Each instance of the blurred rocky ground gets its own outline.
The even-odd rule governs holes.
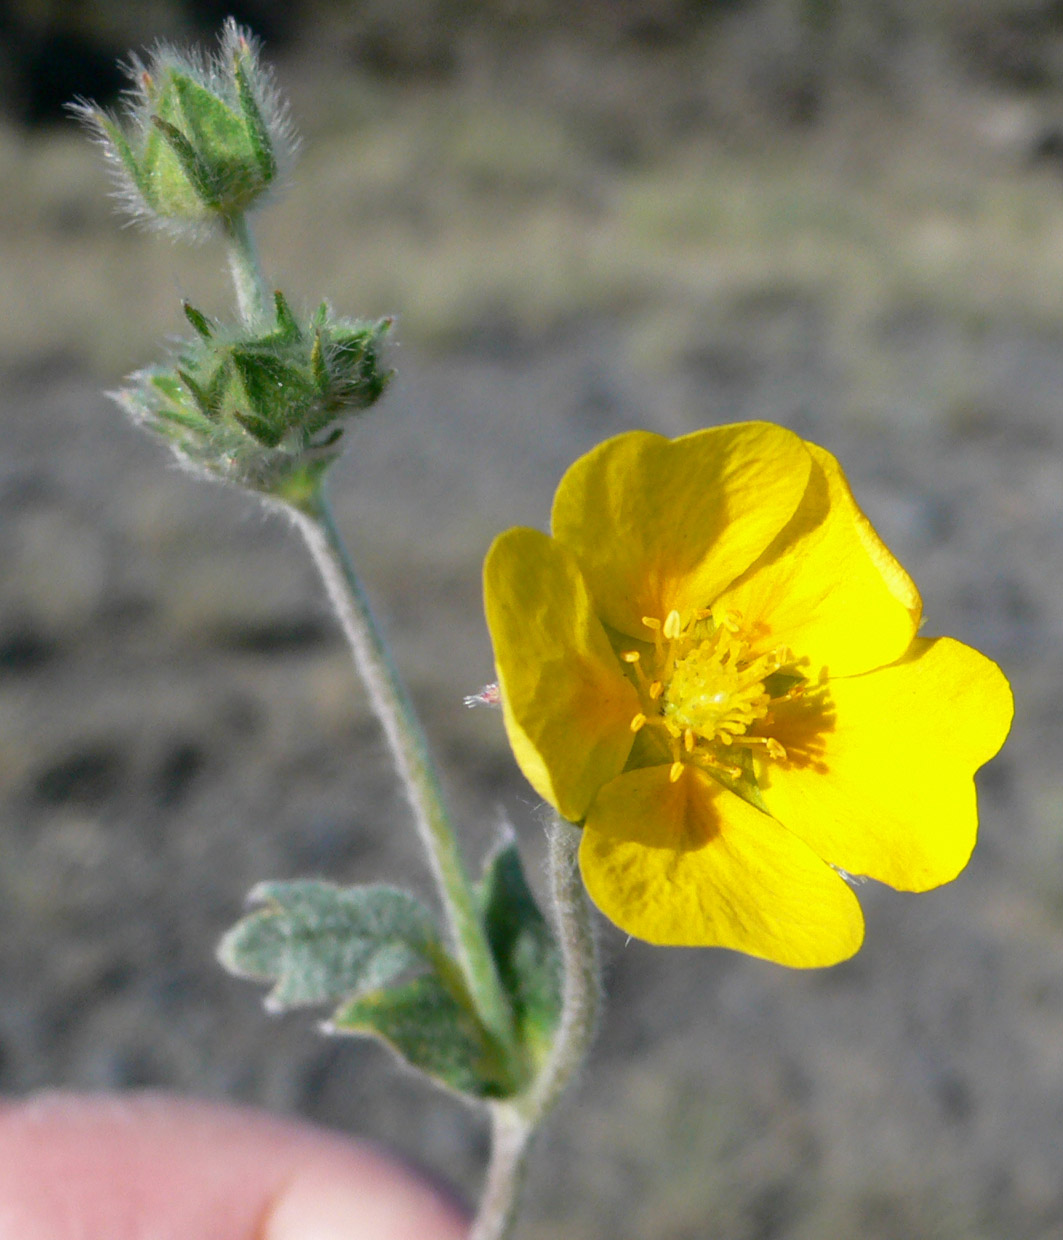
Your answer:
[[[354,428],[333,485],[337,509],[424,714],[473,857],[483,853],[503,817],[513,819],[538,877],[543,817],[507,752],[497,714],[461,705],[493,672],[479,604],[479,562],[493,534],[509,524],[545,525],[554,484],[572,457],[607,435],[639,425],[673,435],[722,421],[769,417],[828,447],[844,461],[859,501],[924,590],[928,633],[949,633],[988,651],[1014,680],[1019,714],[1009,747],[980,778],[983,836],[969,870],[951,887],[915,898],[865,884],[868,943],[856,960],[826,973],[794,973],[729,954],[654,950],[603,926],[609,1004],[597,1055],[541,1144],[523,1236],[540,1240],[1051,1240],[1063,1230],[1063,773],[1063,207],[1054,135],[1063,116],[1056,9],[1031,3],[845,5],[778,3],[589,5],[570,21],[544,0],[486,19],[484,5],[386,5],[300,7],[275,36],[305,142],[297,182],[259,228],[268,267],[297,303],[328,294],[344,313],[397,313],[396,381],[386,401]],[[116,224],[97,157],[71,125],[22,125],[14,87],[0,142],[0,1079],[2,1089],[167,1087],[292,1111],[389,1141],[474,1194],[486,1144],[482,1127],[448,1097],[425,1089],[370,1043],[321,1040],[311,1014],[267,1019],[255,988],[222,975],[212,950],[258,880],[307,875],[428,885],[382,743],[294,531],[239,496],[186,476],[101,395],[182,329],[181,296],[220,314],[230,302],[218,253],[181,249]],[[34,5],[7,5],[0,29],[25,39]],[[158,6],[166,34],[188,30],[191,7]]]

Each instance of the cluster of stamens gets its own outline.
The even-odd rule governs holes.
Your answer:
[[[787,758],[784,746],[776,738],[760,733],[773,722],[772,706],[800,695],[802,682],[797,678],[776,694],[764,684],[770,676],[795,662],[789,648],[782,646],[754,655],[747,640],[741,636],[741,615],[731,611],[714,621],[710,609],[698,609],[684,616],[674,609],[662,620],[645,616],[642,621],[651,634],[653,651],[627,650],[620,657],[630,667],[643,704],[631,721],[631,730],[637,733],[649,727],[660,731],[672,755],[670,778],[676,782],[688,762],[739,780],[743,777],[742,753],[758,750],[779,761]],[[756,724],[756,735],[748,730]]]

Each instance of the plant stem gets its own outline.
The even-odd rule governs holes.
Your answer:
[[[527,1163],[534,1131],[533,1125],[508,1103],[491,1104],[491,1155],[477,1216],[470,1231],[468,1240],[504,1240],[511,1235],[516,1218],[521,1188],[526,1177]]]
[[[295,517],[326,585],[331,602],[340,620],[374,710],[383,726],[443,903],[458,956],[473,1003],[486,1029],[494,1036],[506,1058],[513,1062],[515,1039],[512,1011],[502,988],[465,867],[442,798],[441,790],[425,737],[371,609],[357,573],[338,532],[327,497],[321,489]]]
[[[413,810],[443,902],[469,991],[481,1020],[506,1051],[512,1052],[515,1042],[512,1012],[502,990],[424,736],[372,613],[358,576],[338,532],[327,498],[322,489],[295,517],[328,590],[374,708],[382,724]],[[570,823],[557,817],[548,830],[550,887],[562,964],[562,1013],[555,1039],[544,1065],[526,1094],[510,1101],[491,1103],[492,1149],[481,1204],[468,1240],[508,1240],[512,1235],[534,1134],[584,1061],[595,1032],[600,998],[599,968],[591,910],[578,868],[577,857],[581,831]]]
[[[269,301],[258,255],[257,246],[245,214],[229,217],[226,221],[229,266],[236,293],[238,311],[245,326],[252,329],[262,327],[267,323]]]
[[[527,1094],[510,1102],[492,1104],[492,1153],[479,1212],[468,1240],[507,1240],[512,1234],[533,1136],[585,1060],[596,1030],[601,991],[598,955],[590,906],[578,868],[577,857],[581,831],[575,826],[557,816],[550,826],[548,837],[548,861],[551,893],[562,962],[562,1015],[548,1059]]]
[[[591,906],[579,871],[578,852],[582,830],[556,815],[548,830],[548,861],[551,896],[555,912],[555,926],[561,951],[562,971],[562,1012],[559,1027],[548,1058],[522,1105],[523,1114],[536,1126],[553,1107],[585,1059],[596,1032],[601,998],[600,968]]]

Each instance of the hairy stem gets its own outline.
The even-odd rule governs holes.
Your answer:
[[[229,217],[226,221],[229,266],[236,294],[238,311],[243,324],[250,329],[262,328],[268,321],[269,299],[258,255],[257,246],[245,214]]]
[[[545,1064],[527,1094],[510,1102],[492,1104],[492,1152],[479,1211],[468,1240],[507,1240],[512,1234],[534,1134],[585,1060],[596,1030],[601,992],[597,947],[589,902],[578,869],[577,856],[581,831],[569,822],[556,817],[548,835],[550,886],[562,959],[562,1014],[555,1040]]]
[[[474,895],[443,800],[440,785],[420,723],[405,691],[379,627],[374,618],[360,580],[338,532],[324,491],[319,491],[303,510],[296,513],[297,522],[325,583],[373,707],[381,723],[411,807],[444,907],[458,957],[478,1016],[511,1062],[515,1041],[512,1011],[502,988],[475,901]]]
[[[528,1156],[534,1132],[533,1125],[508,1103],[496,1103],[491,1105],[491,1154],[477,1215],[470,1231],[468,1240],[507,1240],[511,1235],[516,1220],[521,1190],[526,1176]]]
[[[600,969],[591,906],[578,868],[578,849],[582,833],[579,828],[558,816],[551,824],[548,834],[548,860],[551,892],[562,959],[562,1013],[560,1023],[549,1057],[523,1103],[522,1112],[536,1126],[555,1104],[586,1058],[597,1028],[601,994]]]

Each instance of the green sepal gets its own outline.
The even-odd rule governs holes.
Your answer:
[[[239,115],[215,94],[191,78],[187,73],[171,67],[168,85],[172,87],[172,94],[167,93],[159,103],[160,112],[166,108],[168,100],[173,100],[181,112],[167,117],[177,123],[183,121],[189,132],[190,139],[198,143],[239,153],[242,149],[244,132]]]
[[[210,377],[204,390],[204,395],[210,415],[214,417],[221,417],[226,390],[229,385],[231,368],[228,361],[224,356]]]
[[[171,78],[192,148],[201,153],[215,200],[227,213],[242,210],[265,183],[242,117],[214,93],[187,75],[173,69]]]
[[[238,98],[247,136],[263,178],[267,183],[276,176],[277,164],[269,130],[259,107],[247,70],[248,57],[245,50],[233,56],[233,72]]]
[[[330,387],[331,379],[324,360],[321,332],[320,327],[315,326],[314,339],[310,359],[311,370],[319,395],[327,395]]]
[[[709,768],[708,773],[726,788],[762,812],[770,815],[758,783],[751,750],[735,747],[738,752],[728,755],[740,769],[740,775],[736,778],[717,768]]]
[[[209,387],[204,389],[185,369],[177,368],[176,373],[192,396],[196,405],[203,415],[212,421],[216,419],[218,415],[217,399]]]
[[[516,843],[507,837],[488,858],[477,893],[486,934],[503,987],[512,1005],[518,1038],[526,1057],[529,1078],[533,1075],[551,1047],[561,1013],[561,961],[555,938],[527,883]]]
[[[150,385],[165,398],[165,403],[158,404],[153,411],[153,418],[163,421],[162,432],[169,438],[179,442],[183,432],[198,435],[210,434],[213,428],[212,422],[199,407],[189,405],[186,396],[186,389],[174,374],[163,372],[152,375]]]
[[[184,301],[182,305],[183,311],[187,319],[200,338],[204,340],[213,339],[215,326],[207,316],[193,306],[188,301]]]
[[[178,438],[181,431],[202,433],[209,428],[209,422],[204,418],[177,408],[166,408],[159,411],[157,416],[171,425],[172,429],[167,428],[163,431],[171,438]]]
[[[345,1000],[366,990],[379,988],[414,968],[436,968],[447,959],[431,912],[409,892],[383,885],[343,888],[328,883],[305,880],[262,884],[253,890],[250,900],[263,906],[245,917],[224,936],[219,947],[219,959],[228,970],[242,977],[274,983],[266,1003],[275,1010]]]
[[[314,399],[313,389],[301,368],[277,356],[266,348],[235,346],[231,350],[231,356],[238,372],[254,416],[275,430],[277,439],[269,446],[274,446],[301,420],[309,434],[317,427],[302,413]]]
[[[149,121],[140,154],[141,178],[146,187],[142,192],[151,214],[168,219],[202,220],[204,216],[204,205],[200,196],[189,180],[180,161],[158,126],[153,115]]]
[[[186,136],[174,124],[157,115],[152,118],[153,122],[179,166],[192,190],[202,204],[212,209],[218,209],[221,203],[208,168]]]
[[[325,353],[325,362],[331,373],[332,404],[369,407],[381,397],[393,375],[392,371],[381,363],[381,343],[392,325],[394,319],[386,318],[375,322],[354,324],[345,330],[332,332],[328,349]]]
[[[154,193],[151,178],[146,175],[122,129],[102,111],[91,112],[92,122],[109,141],[122,166],[139,193],[149,205],[154,205]]]
[[[184,394],[178,372],[152,371],[149,378],[150,386],[168,400],[179,406],[184,403]]]
[[[807,683],[807,678],[799,673],[783,671],[777,671],[770,674],[764,678],[763,685],[764,691],[773,699],[782,697],[797,687]]]
[[[387,1044],[401,1059],[439,1083],[459,1093],[474,1098],[497,1098],[510,1096],[514,1091],[503,1062],[476,1018],[435,975],[425,975],[400,986],[364,993],[339,1009],[326,1027],[326,1032],[372,1036]]]
[[[274,301],[276,321],[279,336],[282,340],[295,342],[300,340],[302,333],[297,321],[290,308],[287,301],[280,289],[274,291]]]
[[[267,448],[275,448],[279,446],[284,436],[283,428],[279,428],[255,413],[243,410],[233,409],[232,415],[236,422],[261,445]]]

